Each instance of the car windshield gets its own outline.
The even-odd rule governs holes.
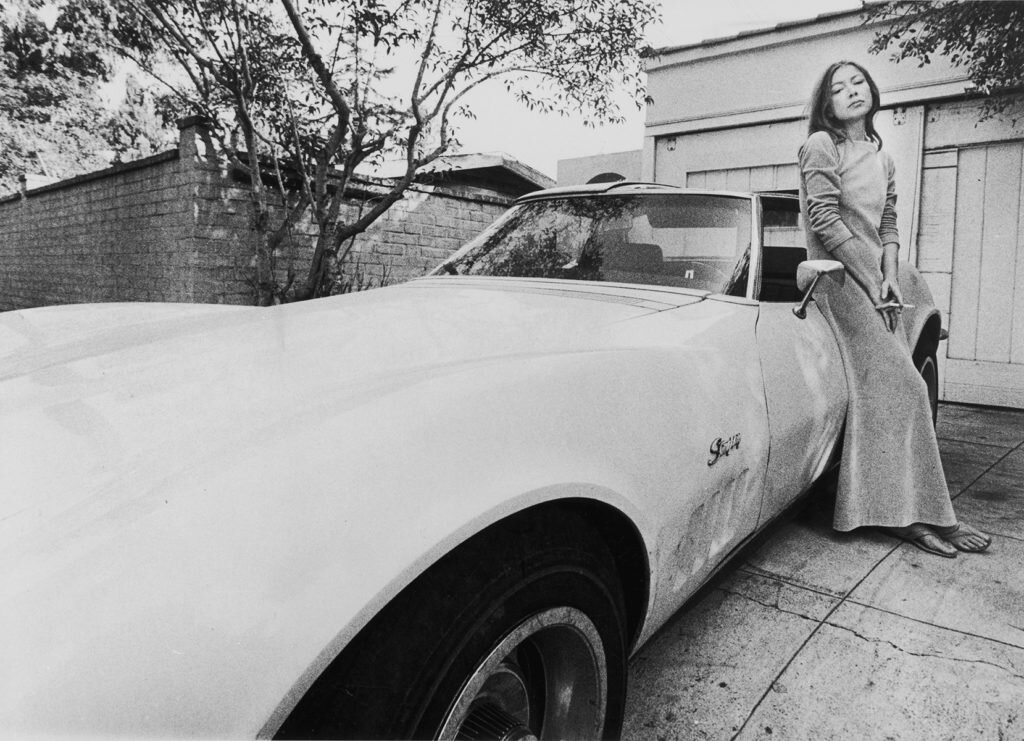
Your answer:
[[[697,289],[742,296],[746,288],[750,252],[751,200],[742,197],[711,195],[664,194],[572,196],[531,201],[515,207],[433,272],[480,276],[537,277],[649,284]]]

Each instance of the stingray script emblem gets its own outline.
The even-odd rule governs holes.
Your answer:
[[[712,466],[722,458],[729,455],[735,449],[739,447],[741,440],[741,434],[738,433],[728,438],[719,437],[710,446],[709,451],[712,457],[708,459],[707,465]]]

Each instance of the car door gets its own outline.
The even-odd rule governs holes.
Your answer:
[[[646,384],[643,397],[657,400],[657,407],[643,411],[652,430],[651,443],[636,439],[635,445],[654,461],[643,478],[644,510],[657,513],[656,580],[651,591],[660,598],[652,608],[652,625],[668,618],[755,529],[761,509],[769,439],[761,369],[756,344],[757,305],[745,299],[716,296],[677,310],[662,312],[630,330],[633,343],[664,342],[665,352],[657,358],[651,377],[660,379],[657,384]]]
[[[757,330],[757,346],[760,353],[768,412],[770,442],[768,463],[759,525],[786,507],[823,473],[841,433],[846,411],[847,387],[839,350],[829,325],[815,304],[809,305],[805,319],[799,319],[791,312],[792,304],[765,303],[761,304]]]
[[[762,240],[758,297],[760,301],[756,340],[760,357],[768,411],[770,442],[769,457],[759,525],[771,518],[793,501],[822,473],[829,462],[843,427],[847,402],[847,388],[841,356],[830,325],[814,302],[809,304],[804,320],[795,316],[792,310],[800,296],[795,279],[796,267],[806,256],[798,209],[794,199],[765,199],[762,211]]]

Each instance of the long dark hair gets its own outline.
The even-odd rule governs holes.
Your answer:
[[[879,90],[871,75],[860,64],[844,59],[831,64],[817,82],[808,105],[809,111],[808,135],[824,130],[837,142],[847,138],[846,132],[834,115],[831,103],[831,87],[833,74],[842,66],[852,66],[862,74],[867,82],[872,95],[871,105],[865,119],[865,131],[871,141],[875,142],[878,148],[882,149],[882,139],[875,129],[873,119],[880,106]]]

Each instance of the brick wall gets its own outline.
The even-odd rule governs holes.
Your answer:
[[[193,123],[182,128],[179,149],[0,199],[0,310],[66,303],[121,301],[167,301],[247,304],[253,302],[251,212],[247,186],[231,178],[208,154]],[[365,278],[377,284],[383,274],[395,283],[423,274],[484,228],[506,209],[513,198],[480,188],[455,185],[414,185],[398,203],[352,244],[352,254]],[[282,275],[290,260],[300,276],[305,274],[316,228],[308,222],[297,227],[295,244],[277,257],[277,268]],[[349,217],[364,205],[359,198],[352,197],[347,205]]]
[[[10,196],[0,202],[0,309],[63,303],[127,300],[191,300],[180,276],[189,271],[192,257],[187,250],[188,220],[187,183],[175,150],[142,161],[36,189],[25,196]]]
[[[388,267],[392,276],[399,281],[421,275],[438,264],[491,223],[507,209],[511,199],[496,196],[474,188],[415,186],[412,190],[365,233],[354,238],[353,253],[362,265]]]

